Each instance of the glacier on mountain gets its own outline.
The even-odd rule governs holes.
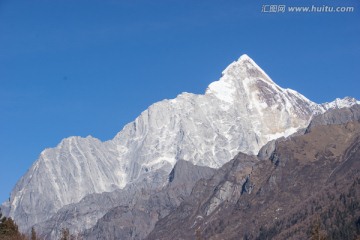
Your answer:
[[[351,106],[360,102],[352,99],[337,100],[321,105],[315,103],[293,90],[282,88],[273,82],[267,74],[247,55],[243,55],[224,70],[220,79],[210,84],[203,96],[184,92],[171,100],[163,100],[152,105],[132,122],[128,124],[111,140],[103,142],[90,136],[85,138],[73,137],[65,139],[55,148],[43,150],[39,158],[17,184],[11,194],[10,201],[3,204],[3,212],[16,220],[22,231],[26,231],[33,225],[47,220],[63,207],[69,204],[76,203],[89,194],[107,192],[123,188],[128,184],[152,177],[152,172],[159,171],[168,174],[178,160],[185,160],[197,165],[218,168],[231,159],[239,152],[250,154],[256,154],[262,146],[272,139],[290,135],[300,129],[306,127],[314,114],[321,113],[330,108]]]

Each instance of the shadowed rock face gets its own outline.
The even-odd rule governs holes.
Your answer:
[[[201,179],[206,179],[213,175],[216,170],[206,167],[196,166],[187,161],[179,160],[169,175],[169,182],[167,186],[160,191],[153,191],[151,194],[144,190],[141,197],[137,197],[135,204],[131,206],[125,203],[120,204],[116,207],[109,210],[97,223],[94,227],[86,231],[82,236],[86,239],[144,239],[151,231],[159,219],[165,217],[169,212],[177,207],[183,199],[189,196],[196,182]]]
[[[79,234],[86,239],[142,239],[151,231],[158,219],[163,217],[182,202],[181,201],[190,194],[195,183],[200,179],[209,177],[214,173],[214,169],[206,167],[196,166],[187,161],[179,160],[176,164],[168,177],[163,179],[164,173],[157,172],[157,176],[151,175],[144,179],[133,184],[129,184],[126,188],[112,192],[100,194],[95,194],[89,195],[77,204],[68,205],[47,221],[36,225],[35,228],[45,239],[59,239],[63,228],[68,228],[72,234]],[[159,187],[159,182],[169,182],[165,187]]]
[[[360,105],[354,105],[348,108],[335,109],[331,109],[327,111],[323,114],[315,116],[312,120],[308,128],[309,131],[310,129],[314,127],[320,125],[341,124],[353,121],[360,121]]]
[[[131,184],[127,185],[124,189],[120,189],[112,192],[107,192],[100,194],[92,194],[88,195],[79,202],[75,204],[71,204],[64,207],[48,220],[35,225],[35,228],[39,235],[45,239],[59,239],[63,228],[69,229],[71,234],[78,234],[94,226],[97,222],[102,217],[113,208],[120,206],[126,206],[129,208],[133,208],[137,202],[149,198],[150,195],[161,190],[164,187],[160,187],[160,184],[167,181],[167,173],[156,171],[158,172],[150,172],[149,175],[145,175],[143,179]],[[178,163],[181,164],[182,160]]]
[[[313,120],[310,130],[304,135],[291,137],[287,139],[271,143],[262,149],[262,161],[255,157],[241,154],[218,170],[213,177],[206,181],[199,181],[195,186],[190,196],[181,203],[179,207],[157,223],[153,231],[148,235],[147,239],[300,239],[309,239],[312,227],[319,223],[321,234],[325,235],[330,239],[354,239],[360,228],[360,124],[357,117],[356,109],[332,111]],[[326,125],[329,123],[342,123],[338,124]],[[343,111],[348,114],[344,118]]]

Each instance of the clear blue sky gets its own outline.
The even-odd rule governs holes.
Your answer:
[[[256,61],[279,85],[297,90],[315,102],[331,101],[337,97],[353,96],[360,99],[360,0],[321,0],[309,1],[287,0],[228,0],[187,1],[183,0],[148,0],[144,1],[126,0],[0,0],[0,159],[1,163],[0,186],[0,201],[5,200],[17,181],[33,163],[44,148],[56,146],[63,138],[74,135],[84,136],[91,135],[104,140],[110,139],[127,123],[131,121],[151,104],[165,98],[173,98],[181,92],[203,93],[209,83],[219,78],[222,70],[242,54],[246,53]],[[262,4],[284,4],[288,6],[355,6],[355,13],[261,13]]]

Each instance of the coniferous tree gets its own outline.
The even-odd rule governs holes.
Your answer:
[[[319,221],[315,223],[313,228],[312,231],[311,240],[326,240],[327,238],[326,239],[326,234],[321,230]]]
[[[1,211],[0,212],[0,239],[3,240],[22,240],[26,238],[19,232],[18,227],[14,221],[11,218],[3,217]]]
[[[35,231],[34,227],[32,227],[31,232],[31,240],[37,240],[36,232]]]
[[[69,229],[65,228],[63,228],[62,231],[61,238],[59,239],[64,240],[70,240],[70,236]]]
[[[197,228],[196,233],[196,240],[202,240],[200,228],[201,227]]]

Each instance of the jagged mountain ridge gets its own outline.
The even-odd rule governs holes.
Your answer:
[[[198,180],[202,180],[207,179],[213,175],[216,170],[206,167],[195,166],[188,161],[179,160],[175,165],[169,176],[169,182],[166,187],[159,191],[151,194],[146,198],[138,199],[135,205],[131,207],[124,205],[120,205],[110,210],[97,222],[95,226],[86,231],[81,234],[83,238],[91,240],[102,239],[144,239],[151,231],[158,220],[166,216],[186,198],[190,195],[194,186]]]
[[[151,187],[147,186],[145,192],[141,191],[141,196],[133,197],[132,192],[127,190],[126,196],[134,200],[130,202],[116,200],[117,204],[114,208],[109,208],[104,216],[100,218],[94,226],[81,233],[82,237],[86,239],[143,239],[153,228],[155,223],[160,220],[159,224],[169,221],[166,217],[170,212],[170,216],[180,217],[180,222],[192,222],[187,220],[183,221],[182,216],[186,215],[189,200],[187,196],[191,192],[192,198],[208,194],[213,195],[208,202],[200,199],[199,203],[205,203],[203,208],[205,213],[211,220],[213,212],[225,210],[221,207],[225,202],[236,202],[238,197],[247,193],[251,194],[254,186],[253,179],[253,167],[263,161],[262,165],[272,168],[273,164],[277,165],[277,146],[285,141],[290,142],[298,136],[309,133],[319,126],[336,125],[359,121],[360,117],[360,105],[355,105],[349,108],[333,109],[314,117],[308,127],[288,137],[271,141],[260,150],[258,156],[250,156],[240,153],[231,161],[216,171],[214,176],[209,180],[207,176],[199,171],[202,167],[195,166],[186,161],[178,161],[174,168],[169,175],[169,184],[160,191],[151,193]],[[60,232],[63,227],[68,227],[74,233],[82,230],[74,228],[74,222],[78,223],[83,218],[91,218],[91,212],[82,210],[86,214],[79,214],[79,209],[87,209],[94,201],[103,207],[103,194],[99,194],[98,199],[94,198],[89,201],[81,201],[83,205],[77,204],[67,209],[67,213],[57,214],[55,218],[62,221],[53,221],[52,227],[47,224],[40,227],[48,233]],[[325,149],[331,140],[330,149],[334,152],[334,135],[342,143],[348,141],[350,134],[344,134],[336,131],[331,134],[325,134],[338,128],[330,126],[317,131],[313,136],[318,137],[323,135],[320,142],[325,144],[317,149]],[[295,140],[291,152],[297,152],[297,156],[308,155],[319,156],[315,149],[308,148],[319,140],[308,143],[304,141],[308,146],[301,155],[303,143]],[[170,230],[172,234],[179,230],[194,234],[194,229],[184,229],[180,224],[174,223],[175,230]],[[172,227],[165,227],[164,238],[169,239],[171,235],[166,232]],[[348,123],[346,132],[350,132],[357,128]],[[266,176],[268,172],[265,167],[265,171],[259,169],[258,174]],[[190,215],[197,216],[195,222],[202,219],[204,215]],[[202,178],[194,187],[194,179]],[[178,212],[176,208],[181,202],[182,206]],[[229,217],[225,216],[218,222],[222,222]],[[346,183],[343,183],[344,189],[347,189]],[[337,152],[342,151],[338,145]],[[159,227],[153,231],[159,232]],[[188,238],[193,239],[193,234]],[[209,175],[212,171],[207,171]],[[34,228],[39,229],[39,225]],[[211,225],[217,226],[217,223]],[[286,159],[289,157],[281,157]],[[84,224],[80,224],[83,228]]]
[[[314,118],[304,135],[294,135],[285,139],[277,140],[269,143],[261,149],[259,156],[248,156],[242,153],[216,171],[209,180],[197,182],[190,196],[183,201],[180,205],[164,218],[159,220],[154,229],[146,239],[261,239],[310,239],[311,232],[316,224],[320,226],[323,239],[357,239],[360,235],[360,193],[359,189],[360,179],[360,108],[358,104],[350,108],[331,110]],[[249,167],[243,167],[245,162]]]
[[[204,95],[184,93],[171,100],[166,100],[153,104],[131,123],[127,125],[111,140],[103,142],[91,137],[84,138],[72,137],[63,140],[56,148],[43,150],[39,158],[17,184],[11,195],[10,201],[3,204],[5,213],[15,219],[23,231],[29,229],[33,224],[45,221],[66,205],[78,202],[84,197],[93,193],[110,192],[124,187],[131,182],[141,181],[151,175],[149,172],[159,171],[163,174],[169,173],[177,160],[183,159],[199,165],[217,168],[240,152],[256,154],[260,148],[270,140],[289,135],[298,129],[307,126],[313,114],[323,112],[328,108],[338,107],[340,104],[317,105],[293,90],[282,88],[275,84],[257,64],[245,54],[224,70],[220,80],[210,84]],[[345,98],[343,106],[355,104]]]
[[[146,181],[128,184],[125,188],[99,194],[90,194],[83,198],[80,202],[68,205],[62,208],[48,220],[34,226],[44,239],[60,239],[62,228],[67,228],[74,234],[81,234],[83,239],[128,239],[132,236],[139,238],[139,236],[145,237],[152,229],[157,220],[163,217],[172,209],[180,204],[181,200],[190,194],[193,186],[199,179],[209,177],[214,173],[214,169],[193,165],[188,161],[178,160],[170,174],[159,174],[158,171],[154,172],[158,177],[152,176],[151,181]],[[117,231],[111,231],[117,225],[125,225],[126,227],[117,229]],[[159,187],[160,182],[170,182],[163,188]],[[116,217],[116,222],[108,220]],[[86,233],[88,228],[92,228],[92,230]],[[107,219],[104,221],[97,221],[100,219]]]

